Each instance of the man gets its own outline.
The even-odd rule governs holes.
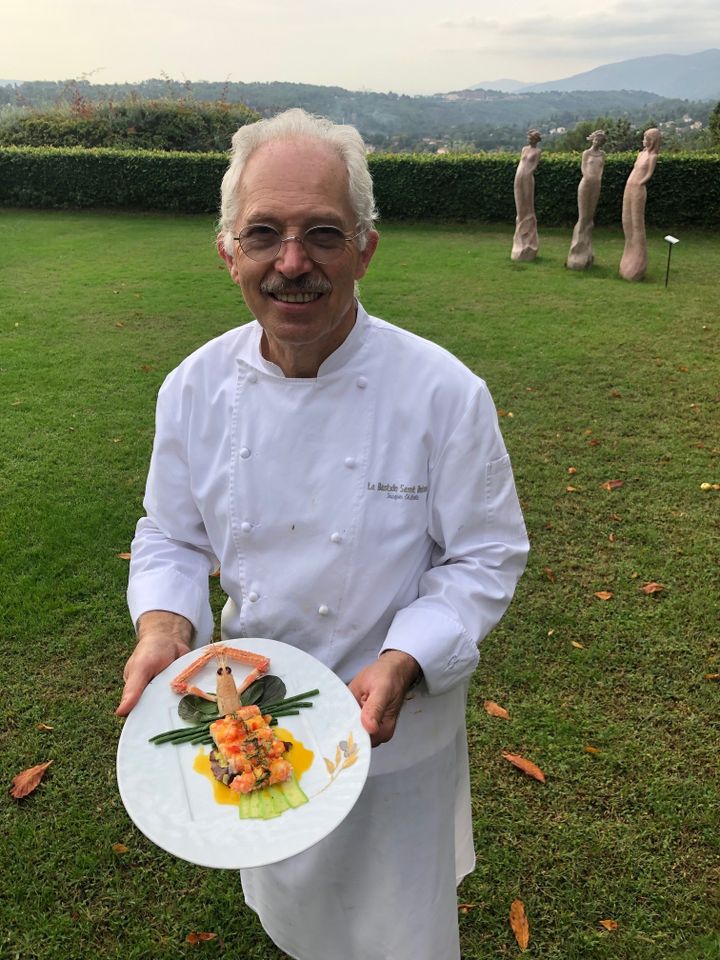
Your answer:
[[[129,602],[139,641],[127,665],[120,715],[129,713],[149,680],[193,644],[208,642],[212,629],[206,577],[218,564],[228,600],[221,619],[224,637],[265,636],[297,645],[326,663],[350,686],[375,749],[365,790],[347,818],[326,840],[281,864],[241,872],[245,897],[278,947],[300,960],[459,960],[455,886],[474,866],[464,708],[468,680],[478,660],[477,643],[502,617],[526,562],[527,538],[493,404],[484,383],[445,350],[368,315],[355,298],[355,284],[365,273],[378,245],[372,187],[362,141],[356,131],[293,110],[237,131],[223,189],[218,250],[256,320],[201,347],[169,376],[158,396],[157,429],[142,518],[133,541]]]

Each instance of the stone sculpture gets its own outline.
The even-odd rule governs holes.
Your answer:
[[[578,188],[578,220],[574,229],[566,266],[571,269],[582,270],[588,268],[593,263],[592,235],[594,224],[594,217],[599,198],[606,154],[601,149],[607,138],[604,130],[596,130],[587,137],[592,146],[583,152],[581,163],[582,178]]]
[[[623,199],[622,222],[625,238],[625,244],[619,270],[622,278],[633,281],[643,280],[647,267],[647,247],[645,227],[645,210],[647,194],[647,184],[654,172],[660,147],[661,133],[657,128],[651,128],[645,131],[643,139],[643,147],[638,156],[626,183]]]
[[[542,137],[538,130],[532,129],[528,131],[528,144],[522,150],[514,181],[514,191],[516,210],[516,225],[511,254],[511,259],[515,261],[532,261],[537,255],[539,246],[534,201],[534,173],[539,163],[541,151],[538,145]]]

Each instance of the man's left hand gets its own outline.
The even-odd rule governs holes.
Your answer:
[[[417,661],[410,655],[398,650],[387,650],[374,662],[361,670],[349,684],[349,688],[361,707],[361,721],[370,736],[373,747],[390,740],[394,734],[397,718],[408,691],[420,674],[420,667]]]

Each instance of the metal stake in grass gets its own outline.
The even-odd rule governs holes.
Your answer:
[[[674,237],[670,235],[666,235],[664,239],[668,244],[668,255],[666,272],[665,283],[665,289],[668,285],[669,276],[671,254],[673,246],[679,242],[679,239]]]

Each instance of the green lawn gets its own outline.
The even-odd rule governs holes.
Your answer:
[[[478,869],[460,889],[463,960],[519,956],[507,919],[512,899],[524,900],[532,929],[529,955],[549,960],[712,960],[720,957],[718,881],[718,682],[707,677],[720,671],[719,491],[701,491],[701,482],[720,483],[720,246],[712,233],[682,232],[665,290],[666,231],[652,231],[647,282],[629,285],[616,276],[623,241],[620,230],[596,231],[596,266],[583,275],[563,269],[570,230],[541,230],[540,258],[530,265],[510,262],[511,226],[387,226],[362,293],[367,309],[447,346],[488,381],[501,415],[534,550],[509,614],[484,644],[469,709]],[[0,801],[0,956],[28,960],[170,958],[196,955],[280,960],[242,900],[237,876],[194,867],[163,854],[133,828],[118,797],[114,768],[122,667],[134,641],[124,602],[127,563],[116,556],[128,548],[139,513],[152,438],[154,397],[165,374],[195,346],[248,318],[239,296],[216,255],[210,218],[0,210],[0,629],[5,655],[0,668],[0,745],[4,783],[24,768],[53,758],[46,780],[32,798]],[[502,758],[502,751],[523,754],[545,770],[545,785],[529,780]],[[482,708],[485,698],[507,707],[512,720],[490,719]],[[192,931],[216,931],[219,939],[193,948],[184,939]],[[640,586],[655,580],[665,590],[646,596]]]

